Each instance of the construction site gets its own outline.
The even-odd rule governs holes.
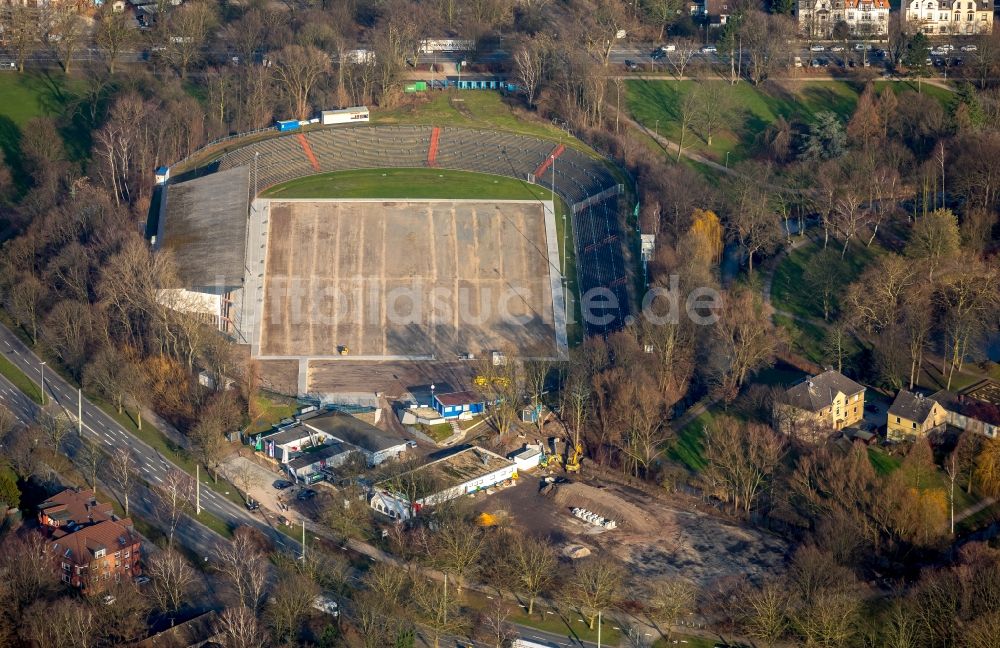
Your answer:
[[[680,576],[706,585],[729,576],[745,576],[752,579],[783,570],[789,545],[780,538],[730,522],[711,507],[691,500],[691,507],[685,510],[663,499],[607,479],[598,479],[588,474],[588,466],[577,463],[572,473],[566,471],[576,455],[570,447],[569,458],[561,460],[558,452],[547,453],[543,459],[547,465],[521,477],[515,487],[500,491],[477,507],[478,511],[496,517],[502,517],[558,548],[563,558],[574,559],[592,555],[606,555],[621,561],[635,579],[663,576]]]

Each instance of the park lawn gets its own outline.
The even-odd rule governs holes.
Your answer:
[[[797,320],[782,314],[775,314],[772,318],[775,325],[783,329],[789,340],[794,351],[814,363],[821,365],[825,364],[826,355],[824,348],[826,333],[824,327],[807,320]]]
[[[704,427],[711,423],[714,418],[711,408],[700,414],[677,432],[675,439],[667,453],[668,458],[680,463],[693,472],[699,472],[706,466],[706,461],[703,455],[703,448],[702,441],[704,437]]]
[[[954,103],[958,100],[955,91],[926,83],[921,83],[919,93],[929,96],[938,100],[947,109],[954,108]],[[915,80],[908,80],[906,81],[875,81],[874,84],[876,89],[880,91],[887,86],[893,90],[897,95],[910,91],[918,93],[918,87]]]
[[[818,111],[829,110],[846,120],[854,110],[859,92],[850,84],[844,81],[820,82],[766,82],[756,87],[747,83],[731,85],[726,81],[693,81],[640,80],[627,82],[627,105],[633,116],[645,126],[676,142],[680,140],[679,108],[683,96],[691,92],[698,83],[720,83],[729,106],[727,120],[730,125],[715,133],[711,148],[699,132],[696,123],[685,137],[685,149],[697,151],[718,162],[725,162],[728,151],[730,164],[748,158],[755,147],[757,136],[780,116],[791,122],[811,120]]]
[[[22,73],[0,72],[0,149],[12,167],[17,182],[22,183],[20,142],[24,128],[31,119],[38,117],[50,117],[55,118],[71,160],[82,160],[89,154],[92,124],[85,123],[84,111],[77,109],[85,94],[86,82],[83,78],[68,77],[60,73],[47,71]]]
[[[18,389],[26,395],[38,405],[42,405],[42,396],[40,386],[33,381],[17,367],[5,357],[0,354],[0,373],[5,377]]]
[[[868,452],[869,460],[878,475],[884,476],[888,475],[895,471],[900,467],[902,460],[889,454],[886,452],[877,448],[869,447]]]
[[[716,83],[722,86],[729,105],[728,118],[729,126],[714,134],[712,146],[708,146],[696,123],[686,136],[685,149],[695,151],[723,164],[728,152],[730,165],[749,157],[756,146],[758,136],[780,116],[790,122],[811,122],[819,111],[832,111],[846,123],[853,112],[863,86],[848,80],[795,80],[767,81],[758,86],[747,83],[732,85],[723,80],[699,81],[631,80],[626,83],[628,108],[634,117],[645,126],[677,142],[680,135],[678,112],[682,97],[693,90],[698,83]],[[939,100],[947,110],[953,106],[956,95],[948,89],[923,83],[920,92]],[[876,81],[876,90],[889,86],[897,94],[918,90],[915,82],[894,82]]]
[[[823,316],[822,298],[802,280],[805,272],[815,258],[822,250],[822,243],[815,241],[811,241],[786,254],[775,270],[772,285],[771,300],[776,309],[789,312],[799,317],[822,320]],[[843,289],[856,280],[867,266],[878,256],[885,252],[876,242],[869,247],[857,242],[852,242],[844,258]],[[839,310],[839,296],[834,296],[830,315],[831,321],[837,318]],[[839,255],[843,244],[832,239],[827,247]]]

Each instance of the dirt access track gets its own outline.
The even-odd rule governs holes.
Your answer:
[[[270,200],[259,358],[266,359],[292,358],[330,361],[360,359],[380,361],[454,359],[457,354],[512,348],[527,356],[550,357],[558,354],[550,270],[558,271],[558,259],[550,260],[543,203],[532,201],[364,201]],[[350,349],[347,357],[338,355],[338,347]]]

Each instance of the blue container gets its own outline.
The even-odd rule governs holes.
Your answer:
[[[299,128],[300,124],[299,120],[286,120],[284,121],[278,121],[276,125],[278,130],[281,132],[291,131]]]

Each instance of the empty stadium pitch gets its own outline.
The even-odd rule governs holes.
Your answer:
[[[296,359],[303,360],[449,360],[466,353],[478,355],[494,349],[512,349],[526,357],[561,357],[567,352],[566,311],[552,203],[538,200],[505,201],[381,199],[359,200],[276,199],[257,199],[254,206],[260,226],[250,228],[249,249],[262,255],[262,298],[256,310],[256,340],[251,342],[253,355],[262,360]]]

